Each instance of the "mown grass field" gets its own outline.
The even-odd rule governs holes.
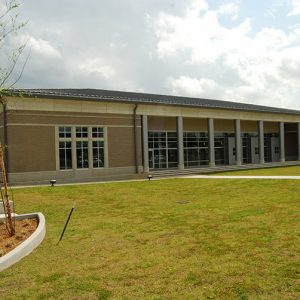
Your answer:
[[[244,176],[242,175],[249,176],[300,176],[300,166],[289,166],[287,167],[278,167],[272,168],[258,169],[248,170],[222,172],[216,174],[218,175],[231,176]]]
[[[43,244],[30,255],[14,266],[0,273],[0,299],[244,299],[300,299],[300,293],[300,223],[300,186],[299,181],[247,180],[224,180],[170,179],[169,180],[85,185],[18,189],[14,191],[17,213],[41,211],[46,215],[47,234]],[[77,205],[62,243],[56,245],[74,199]]]

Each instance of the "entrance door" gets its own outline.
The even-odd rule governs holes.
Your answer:
[[[243,159],[243,163],[248,164],[252,163],[251,150],[251,137],[247,136],[242,138],[242,149]]]
[[[149,157],[149,169],[154,169],[154,151],[155,150],[151,149],[148,151],[149,155],[148,153]]]
[[[258,137],[251,137],[251,153],[252,163],[254,164],[258,164],[259,162],[259,148]]]
[[[152,169],[163,169],[167,168],[167,158],[166,149],[149,149],[148,154],[149,152],[149,168]]]
[[[235,137],[228,137],[228,164],[230,165],[234,165],[235,163],[236,157],[235,159],[236,155],[235,141]]]
[[[167,168],[167,154],[166,149],[154,149],[154,168],[157,169],[163,169]]]
[[[277,137],[271,137],[271,158],[272,162],[279,162],[280,160],[280,155],[279,151],[280,147],[279,142],[279,138]]]

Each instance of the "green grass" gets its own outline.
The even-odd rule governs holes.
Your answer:
[[[300,299],[300,273],[299,204],[300,186],[298,181],[248,180],[221,180],[171,179],[169,180],[56,187],[43,187],[14,190],[14,196],[18,213],[41,211],[46,215],[47,234],[43,244],[30,255],[12,267],[0,273],[0,299],[180,299]],[[62,243],[56,245],[74,199],[78,203]]]
[[[234,175],[239,176],[244,176],[242,175],[249,176],[300,176],[300,166],[290,166],[286,167],[277,167],[273,168],[257,169],[249,170],[233,171],[229,171],[212,174],[212,176],[215,175],[234,176]]]

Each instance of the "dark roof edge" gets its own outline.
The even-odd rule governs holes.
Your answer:
[[[164,105],[184,107],[200,108],[219,109],[241,111],[247,111],[265,113],[270,113],[294,115],[300,115],[300,111],[296,110],[281,108],[250,104],[244,103],[210,99],[186,97],[166,95],[127,92],[103,90],[94,90],[99,91],[128,95],[133,93],[137,97],[126,97],[91,94],[90,95],[77,93],[72,94],[65,92],[57,92],[60,91],[79,91],[82,89],[14,89],[16,90],[1,91],[1,94],[5,96],[12,96],[32,98],[55,99],[89,101],[95,101],[112,102],[132,104]],[[185,102],[176,103],[174,100],[186,100],[194,101],[197,100],[200,104],[183,103]],[[154,99],[152,97],[159,97],[172,98],[175,99],[172,101],[159,101]],[[212,101],[209,105],[200,102],[201,101]],[[234,105],[241,106],[245,107],[234,107]],[[95,91],[92,89],[85,89],[91,91]],[[214,103],[218,103],[220,105],[212,104]],[[229,106],[226,106],[227,102]]]

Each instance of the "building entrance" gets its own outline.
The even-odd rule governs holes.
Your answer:
[[[177,133],[170,131],[149,131],[148,134],[149,159],[149,169],[157,169],[176,168],[178,164],[177,161],[178,160],[177,155]]]

